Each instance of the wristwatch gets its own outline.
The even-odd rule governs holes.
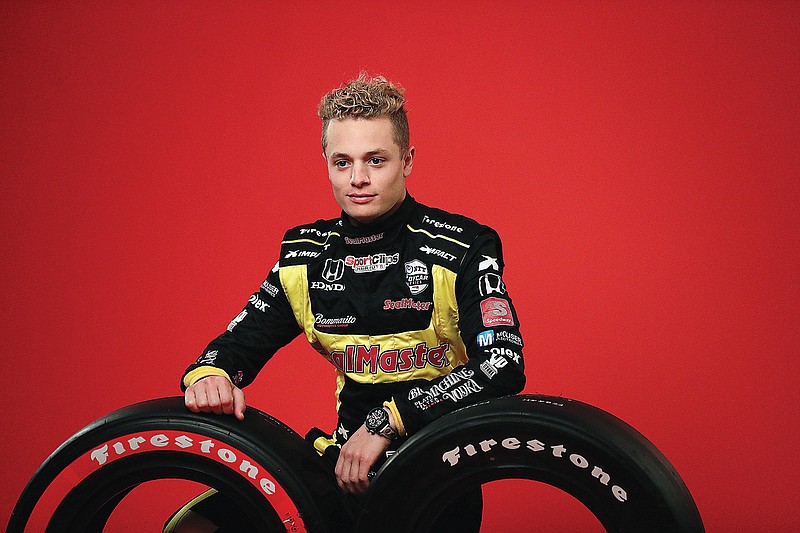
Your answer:
[[[365,427],[370,434],[378,434],[392,441],[398,436],[397,432],[392,428],[389,422],[389,416],[385,409],[381,407],[378,407],[371,410],[367,415],[365,422]]]

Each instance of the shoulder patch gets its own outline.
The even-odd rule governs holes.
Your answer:
[[[337,231],[339,219],[319,220],[313,223],[295,227],[288,230],[285,234],[281,244],[280,266],[305,263],[320,256],[327,247],[330,239],[340,235]]]

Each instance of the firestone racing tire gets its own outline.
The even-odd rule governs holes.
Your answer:
[[[589,405],[564,398],[535,395],[526,395],[496,399],[466,407],[436,420],[406,442],[381,468],[366,493],[355,527],[357,533],[377,532],[390,533],[427,532],[441,510],[461,495],[486,482],[514,478],[535,480],[560,488],[583,503],[609,532],[703,532],[704,528],[697,508],[685,484],[661,452],[635,429],[610,414]]]
[[[193,480],[224,491],[240,503],[241,510],[257,531],[272,533],[289,531],[331,533],[349,531],[350,519],[330,469],[326,468],[310,445],[283,423],[254,408],[249,407],[244,422],[233,417],[191,413],[185,408],[182,396],[142,402],[116,411],[82,429],[60,446],[40,467],[25,487],[12,513],[7,532],[41,531],[46,522],[46,533],[100,532],[116,506],[128,492],[143,482],[168,478]]]

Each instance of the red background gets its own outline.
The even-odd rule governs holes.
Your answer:
[[[366,68],[407,86],[416,163],[408,187],[419,200],[469,215],[497,228],[504,240],[508,283],[524,326],[529,392],[564,395],[602,407],[635,426],[666,454],[692,490],[709,531],[788,531],[799,523],[798,404],[799,197],[800,4],[793,2],[502,2],[37,2],[0,2],[0,133],[3,367],[0,518],[4,524],[24,484],[49,453],[79,428],[113,409],[145,399],[176,394],[179,374],[213,336],[225,328],[276,261],[279,238],[287,226],[337,214],[320,152],[316,105],[321,95]],[[249,401],[303,432],[311,426],[332,424],[333,373],[310,348],[297,341],[276,358],[248,393]],[[490,489],[486,531],[501,532],[527,520],[555,531],[588,531],[592,520],[566,496],[510,480]],[[159,524],[180,488],[162,492],[134,515],[141,524]]]

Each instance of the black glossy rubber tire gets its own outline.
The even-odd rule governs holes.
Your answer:
[[[495,480],[515,478],[535,480],[560,488],[583,503],[610,532],[703,532],[704,528],[697,508],[684,482],[662,453],[635,429],[612,415],[589,405],[563,398],[537,395],[523,395],[496,399],[466,407],[435,421],[406,442],[383,466],[367,491],[355,528],[356,533],[425,533],[442,509],[461,495],[481,484]]]
[[[190,413],[185,407],[182,396],[143,402],[115,411],[82,429],[60,446],[40,467],[25,487],[12,513],[7,532],[24,532],[33,512],[45,513],[48,519],[47,532],[100,532],[115,507],[128,492],[144,481],[172,478],[193,480],[227,492],[240,502],[243,511],[259,532],[304,531],[326,533],[349,531],[351,519],[330,470],[325,467],[311,446],[286,425],[250,406],[243,422],[232,417]],[[37,507],[43,500],[55,500],[46,508]]]

